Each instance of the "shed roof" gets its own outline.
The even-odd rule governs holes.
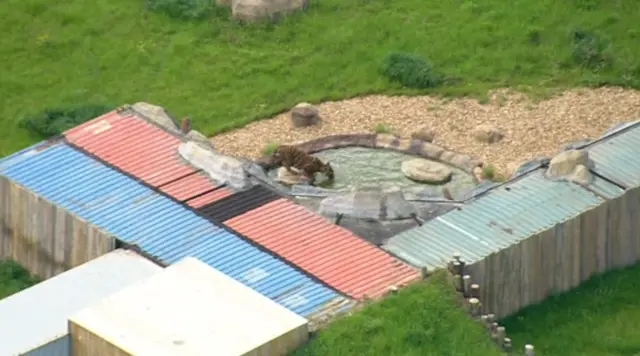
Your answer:
[[[6,298],[0,301],[0,335],[3,335],[0,350],[0,355],[15,355],[24,353],[66,334],[68,317],[85,307],[123,288],[134,284],[162,271],[161,267],[130,251],[116,250],[109,253]]]
[[[124,289],[81,311],[71,317],[69,320],[132,355],[202,355],[235,356],[256,353],[263,346],[268,345],[270,355],[283,355],[292,351],[307,339],[308,332],[307,327],[308,321],[194,258],[185,258],[156,275],[134,286]],[[294,333],[292,338],[286,333]]]
[[[4,162],[0,174],[21,185],[110,233],[125,242],[138,245],[146,252],[169,264],[174,263],[187,256],[193,256],[296,312],[304,316],[321,313],[329,306],[333,309],[347,300],[328,287],[323,285],[288,263],[264,251],[224,228],[219,227],[185,207],[110,168],[62,142],[37,146],[23,156],[29,158]]]
[[[193,167],[182,160],[177,150],[182,141],[179,137],[131,113],[120,113],[113,111],[65,132],[65,136],[69,142],[96,156],[123,171],[127,172],[180,201],[185,201],[194,207],[209,203],[232,194],[231,190],[221,186],[199,170]],[[196,197],[200,198],[194,202],[190,200]],[[217,194],[206,194],[215,190]],[[208,199],[202,199],[205,193]]]
[[[636,122],[625,126],[617,130],[590,144],[585,148],[589,153],[590,158],[595,162],[595,172],[600,175],[621,186],[628,189],[640,186],[640,156],[638,149],[640,142],[640,123]]]
[[[444,267],[454,253],[458,251],[467,262],[473,263],[516,242],[574,216],[605,201],[605,199],[598,196],[576,184],[563,181],[553,182],[544,178],[544,169],[539,169],[493,189],[459,208],[436,218],[420,226],[406,231],[391,238],[383,245],[384,249],[414,265],[431,269]]]
[[[400,286],[420,279],[419,271],[409,266],[347,230],[308,210],[286,199],[279,199],[223,222],[242,234],[275,252],[342,292],[359,300],[365,296],[378,297],[386,293],[391,286]]]

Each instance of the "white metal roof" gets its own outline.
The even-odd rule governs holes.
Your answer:
[[[72,316],[70,320],[128,353],[138,355],[204,355],[213,354],[217,356],[242,355],[264,345],[290,331],[303,331],[306,339],[307,320],[198,260],[191,257],[187,257],[144,282],[125,289]]]
[[[8,297],[0,301],[0,355],[14,355],[28,351],[66,334],[68,329],[68,316],[117,291],[162,271],[161,267],[131,251],[116,250],[111,252]]]

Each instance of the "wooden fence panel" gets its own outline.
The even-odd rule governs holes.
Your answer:
[[[12,240],[11,221],[12,223],[10,204],[11,206],[11,196],[8,179],[4,176],[0,176],[0,259],[6,259],[12,257],[12,246],[11,242]]]

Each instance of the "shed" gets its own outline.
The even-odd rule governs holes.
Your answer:
[[[0,333],[2,341],[0,345],[0,355],[27,355],[66,356],[70,355],[67,322],[69,316],[101,299],[118,291],[123,288],[137,283],[161,272],[161,267],[131,251],[116,250],[6,298],[0,301]]]
[[[4,188],[8,191],[7,196],[19,198],[4,202],[22,214],[18,215],[10,209],[0,210],[11,217],[0,220],[2,231],[21,230],[20,234],[8,234],[2,238],[6,241],[14,241],[14,235],[38,243],[52,251],[48,254],[62,261],[87,255],[95,244],[83,243],[91,236],[81,231],[87,225],[98,228],[119,241],[137,245],[148,254],[167,264],[172,264],[188,256],[193,256],[297,313],[314,320],[349,308],[352,301],[280,257],[226,228],[215,225],[186,207],[75,149],[62,140],[34,147],[29,151],[4,163],[0,170],[0,197]],[[67,239],[63,228],[67,223],[65,219],[46,226],[29,223],[28,219],[18,226],[7,226],[6,222],[20,221],[19,216],[34,216],[25,212],[39,205],[53,206],[58,210],[66,210],[78,218],[68,231],[78,231],[74,239]],[[34,193],[41,197],[28,204],[18,197],[25,191]],[[51,247],[49,242],[56,239],[64,242]],[[41,226],[34,229],[30,226]]]
[[[640,122],[634,122],[618,128],[589,144],[585,149],[589,153],[589,157],[595,162],[595,167],[594,172],[604,178],[626,189],[629,189],[640,186],[640,156],[638,153],[638,145],[640,142]]]
[[[544,178],[545,167],[531,172],[490,190],[457,209],[440,216],[418,227],[412,228],[389,239],[382,247],[386,250],[415,266],[431,269],[444,268],[454,253],[459,252],[466,262],[471,264],[484,258],[536,233],[603,203],[606,199],[576,184],[563,181],[554,182]],[[598,181],[608,191],[622,193],[622,189],[604,181]]]
[[[187,202],[190,206],[198,207],[212,202],[232,194],[231,190],[212,181],[206,174],[183,161],[177,149],[184,141],[184,137],[173,134],[130,111],[122,112],[113,111],[65,132],[65,136],[69,142],[121,170],[137,178],[180,201]]]
[[[194,258],[186,258],[143,282],[118,292],[72,316],[69,321],[74,356],[115,355],[132,355],[177,356],[200,355],[233,356],[248,355],[280,356],[288,354],[308,340],[308,321],[301,317]]]
[[[282,256],[336,289],[356,299],[362,300],[366,297],[379,297],[387,293],[391,287],[400,287],[421,279],[420,272],[370,243],[358,237],[348,230],[286,199],[281,198],[267,204],[226,220],[224,224]]]

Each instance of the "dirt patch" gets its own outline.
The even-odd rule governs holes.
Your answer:
[[[599,137],[603,132],[618,123],[630,121],[640,118],[640,92],[616,88],[573,89],[553,98],[536,103],[525,95],[506,89],[490,92],[488,104],[481,104],[476,99],[464,98],[450,100],[426,96],[420,97],[390,97],[378,95],[318,104],[324,123],[319,126],[297,129],[293,129],[288,112],[271,119],[255,122],[243,128],[222,134],[213,138],[216,147],[225,153],[252,158],[260,157],[265,146],[272,142],[297,144],[324,136],[338,134],[371,133],[377,124],[383,123],[391,128],[394,134],[408,138],[411,133],[423,128],[435,131],[435,143],[495,166],[502,171],[511,163],[554,154],[566,143]],[[489,124],[500,128],[505,134],[504,140],[489,145],[473,139],[473,129],[480,124]]]

